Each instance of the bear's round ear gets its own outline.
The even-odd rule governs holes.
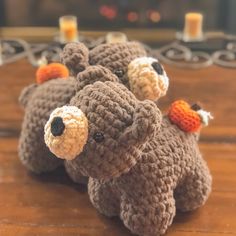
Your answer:
[[[108,69],[102,66],[98,66],[90,66],[86,68],[87,69],[81,72],[77,75],[77,89],[78,91],[82,89],[87,85],[90,85],[98,81],[104,82],[106,81],[119,82],[119,79]]]
[[[26,87],[22,90],[18,100],[19,100],[19,104],[24,108],[27,106],[28,102],[33,94],[38,85],[36,84],[32,84]]]
[[[72,42],[74,43],[68,43],[64,48],[60,56],[61,62],[68,67],[72,75],[75,76],[80,72],[84,70],[89,64],[89,51],[87,47],[82,43]]]
[[[147,100],[143,100],[145,101],[140,101],[138,102],[134,112],[132,125],[128,127],[120,138],[121,143],[126,143],[126,145],[137,145],[142,144],[146,142],[152,138],[159,130],[161,126],[162,120],[162,114],[155,103],[151,101]]]

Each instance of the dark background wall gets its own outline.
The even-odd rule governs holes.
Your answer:
[[[80,28],[85,29],[110,29],[133,28],[173,28],[182,29],[184,20],[185,13],[189,11],[201,11],[205,16],[205,20],[204,27],[211,30],[223,30],[231,33],[236,32],[235,22],[236,0],[148,0],[63,0],[0,0],[0,26],[58,26],[58,19],[61,15],[72,14],[78,16]]]

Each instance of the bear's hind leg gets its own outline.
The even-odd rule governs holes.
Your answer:
[[[178,186],[177,187],[174,192],[174,196],[176,201],[176,207],[178,210],[185,211],[190,211],[195,209],[203,205],[206,201],[211,191],[212,178],[210,174],[209,170],[205,161],[200,157],[196,164],[196,168],[189,172],[182,183]]]

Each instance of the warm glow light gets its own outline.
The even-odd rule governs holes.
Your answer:
[[[127,14],[127,18],[129,22],[136,22],[138,19],[138,14],[135,12],[130,12]]]
[[[148,13],[148,17],[151,21],[156,23],[160,21],[161,20],[161,16],[159,12],[157,11],[156,11],[152,10],[154,11],[149,11]]]
[[[74,42],[78,40],[78,36],[77,21],[77,17],[75,16],[63,16],[59,18],[60,34],[61,41],[65,43],[70,42]]]
[[[117,17],[117,10],[116,8],[112,6],[102,5],[99,9],[100,14],[110,20],[111,20]]]

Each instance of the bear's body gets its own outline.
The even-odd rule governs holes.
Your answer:
[[[126,226],[134,233],[140,235],[156,236],[165,233],[175,216],[176,208],[183,211],[193,210],[204,204],[208,197],[211,190],[211,176],[205,162],[202,158],[197,143],[198,135],[194,133],[187,133],[180,130],[176,125],[171,123],[168,117],[163,117],[155,103],[147,100],[143,101],[138,101],[131,92],[120,83],[107,81],[105,82],[96,82],[81,89],[71,100],[69,106],[62,108],[61,119],[67,119],[66,111],[77,108],[87,119],[85,130],[88,130],[88,136],[84,148],[71,159],[66,160],[66,167],[69,174],[73,176],[81,173],[89,177],[88,192],[92,203],[100,212],[108,216],[120,216]],[[54,141],[58,141],[61,137],[54,137],[50,132],[51,121],[54,116],[58,117],[59,113],[52,114],[45,128],[45,142],[54,151]],[[64,133],[61,138],[62,142],[69,140],[72,147],[77,145],[78,141],[72,142],[73,138],[70,133]],[[68,155],[68,148],[64,156]],[[96,139],[98,135],[103,138]]]
[[[176,126],[171,124],[167,117],[163,119],[161,128],[157,135],[149,142],[143,151],[140,159],[135,166],[131,168],[129,172],[107,181],[103,181],[93,178],[89,178],[88,190],[91,201],[96,208],[103,214],[110,216],[120,216],[126,226],[134,233],[140,235],[156,235],[163,234],[171,223],[175,214],[176,208],[182,211],[190,211],[199,207],[205,203],[211,190],[211,177],[208,168],[199,151],[195,134],[187,134],[179,130]]]
[[[32,86],[26,87],[21,96],[20,101],[26,110],[25,115],[22,126],[22,130],[19,141],[19,156],[23,164],[30,170],[36,173],[46,172],[53,170],[59,166],[63,164],[63,161],[56,158],[54,154],[50,152],[44,141],[44,127],[51,113],[56,107],[65,105],[65,104],[69,103],[70,99],[75,93],[75,78],[70,78],[68,79],[55,79],[39,85]],[[27,100],[25,100],[27,96]]]

